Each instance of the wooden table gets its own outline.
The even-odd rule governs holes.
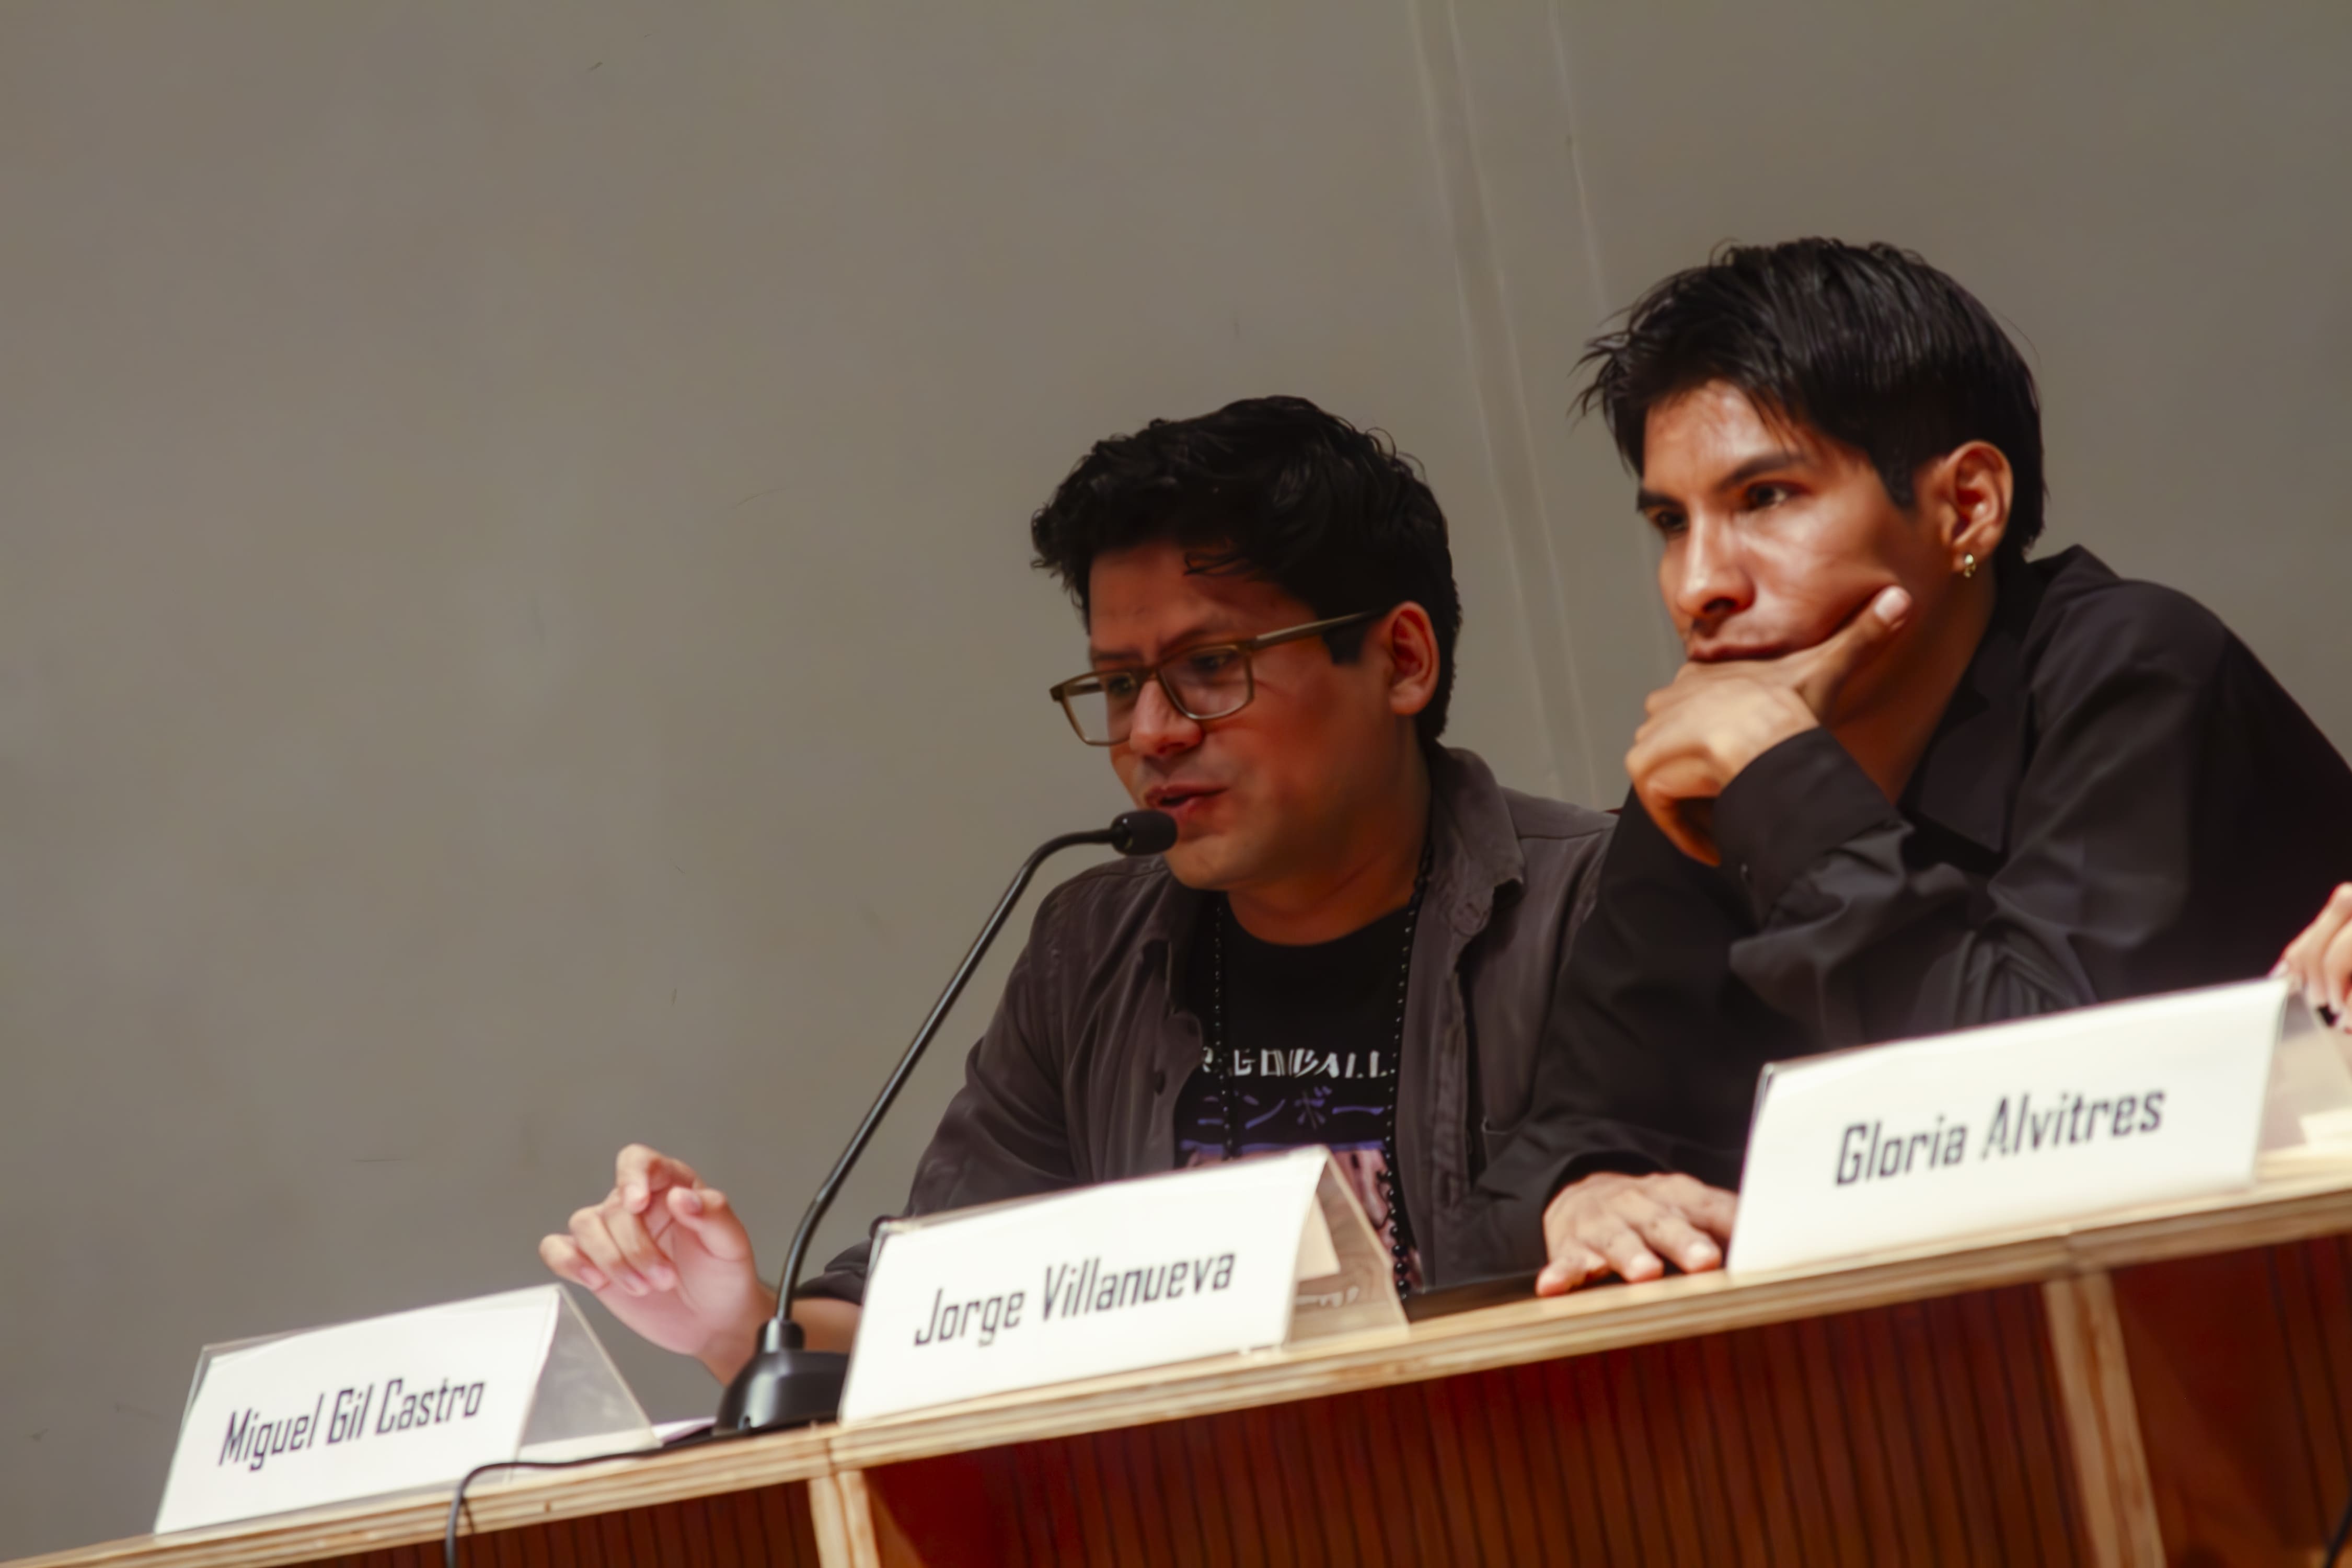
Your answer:
[[[1861,1266],[1765,1278],[1692,1277],[1492,1308],[1381,1334],[1086,1382],[867,1424],[718,1444],[482,1488],[471,1503],[467,1563],[923,1565],[1045,1562],[1100,1563],[2310,1563],[2352,1484],[2352,1162],[2271,1161],[2254,1191],[1876,1258]],[[12,1568],[221,1568],[312,1563],[416,1568],[438,1563],[446,1500],[429,1496],[29,1559]]]

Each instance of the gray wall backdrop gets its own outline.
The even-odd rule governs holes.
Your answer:
[[[1425,464],[1453,518],[1469,619],[1456,734],[1521,787],[1611,802],[1642,694],[1672,668],[1641,528],[1601,433],[1565,418],[1579,341],[1647,282],[1728,237],[1885,237],[1924,248],[2013,322],[2044,379],[2057,544],[2195,591],[2233,622],[2341,741],[2352,740],[2340,629],[2352,542],[2336,458],[2352,416],[2351,12],[2341,5],[1643,5],[1513,0],[838,7],[646,0],[151,5],[35,0],[0,9],[0,1557],[145,1529],[199,1344],[532,1283],[537,1236],[604,1188],[614,1147],[642,1138],[692,1156],[751,1213],[772,1266],[813,1184],[1021,851],[1119,804],[1108,767],[1070,740],[1042,689],[1081,660],[1074,617],[1025,564],[1025,518],[1092,438],[1244,395],[1294,390],[1391,432]],[[892,1206],[1003,971],[998,960],[842,1202],[830,1242]],[[659,1416],[708,1409],[708,1380],[614,1331],[623,1365]]]

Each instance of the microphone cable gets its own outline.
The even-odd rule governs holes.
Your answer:
[[[561,1460],[536,1460],[516,1459],[493,1461],[474,1467],[457,1481],[451,1499],[445,1534],[444,1548],[444,1568],[459,1568],[459,1528],[467,1493],[475,1479],[495,1470],[509,1469],[555,1470],[663,1454],[733,1434],[720,1434],[715,1427],[699,1430],[653,1448],[635,1448]]]

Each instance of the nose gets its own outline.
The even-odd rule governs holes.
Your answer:
[[[1740,550],[1727,525],[1711,519],[1694,516],[1664,561],[1668,606],[1681,625],[1698,636],[1711,635],[1732,616],[1748,608],[1754,603],[1755,588]]]
[[[1137,697],[1125,745],[1135,754],[1145,757],[1164,757],[1186,751],[1199,743],[1202,726],[1176,709],[1157,679],[1146,680]]]

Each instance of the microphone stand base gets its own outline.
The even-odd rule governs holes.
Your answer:
[[[771,1320],[763,1326],[760,1347],[730,1384],[723,1397],[714,1424],[718,1436],[785,1429],[836,1419],[849,1360],[846,1354],[807,1350],[801,1326],[787,1320]]]

